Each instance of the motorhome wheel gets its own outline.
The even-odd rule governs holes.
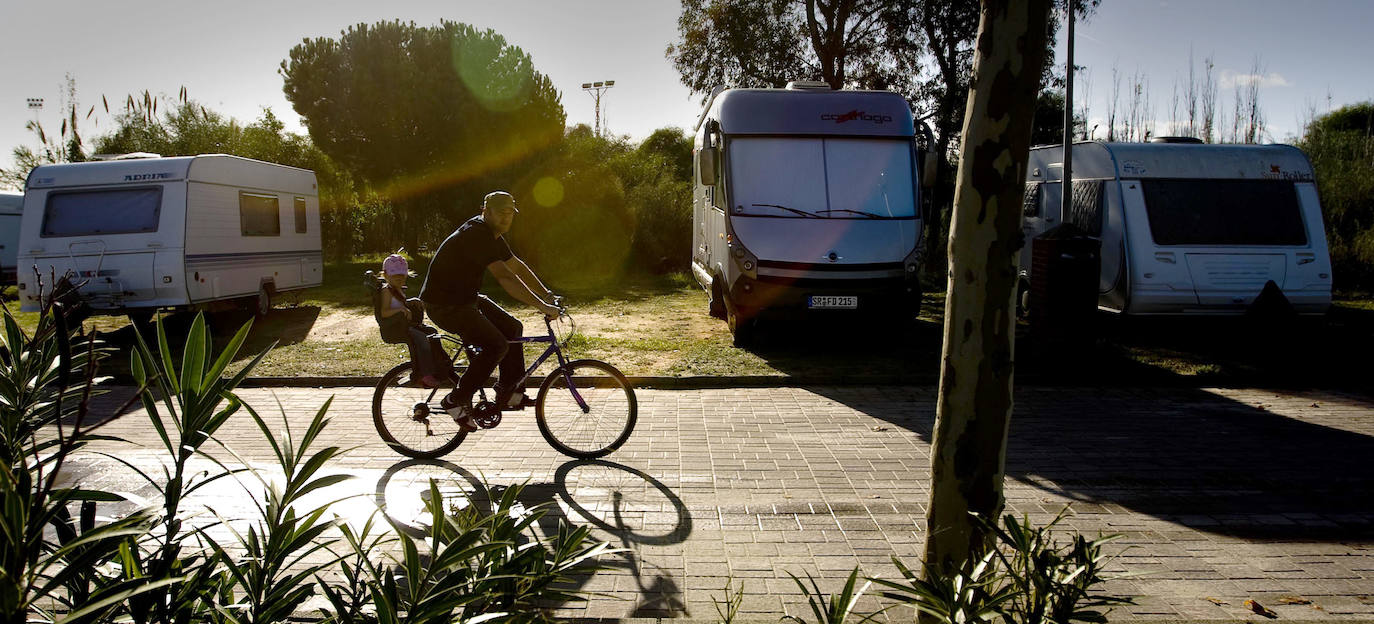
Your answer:
[[[732,334],[732,344],[737,347],[746,347],[754,342],[758,323],[757,319],[740,314],[734,305],[726,305],[727,323]]]
[[[719,277],[713,278],[710,291],[709,308],[709,315],[714,318],[722,319],[726,319],[726,307],[724,301],[722,289],[720,285],[721,281]]]

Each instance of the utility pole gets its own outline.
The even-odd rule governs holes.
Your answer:
[[[602,95],[615,85],[615,81],[612,80],[582,83],[582,89],[592,95],[595,101],[595,132],[596,136],[600,137],[602,133],[600,116]]]
[[[1075,21],[1074,0],[1069,0],[1066,4],[1067,8],[1066,89],[1065,94],[1063,144],[1063,162],[1061,192],[1061,224],[1072,212],[1073,199],[1072,174],[1073,118],[1074,49],[1074,25]]]

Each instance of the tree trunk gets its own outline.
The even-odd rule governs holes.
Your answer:
[[[995,521],[1003,506],[1002,488],[1007,434],[1012,404],[1015,315],[1013,301],[1017,277],[1018,251],[1023,243],[1021,201],[1036,99],[1044,58],[1050,0],[984,0],[964,123],[949,244],[949,276],[945,315],[944,347],[932,455],[932,484],[927,516],[926,575],[943,575],[959,570],[968,558],[987,549],[989,536],[978,530],[969,513],[975,513]]]

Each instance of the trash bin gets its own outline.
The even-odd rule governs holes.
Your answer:
[[[1032,333],[1038,343],[1058,349],[1074,350],[1091,348],[1096,338],[1095,318],[1097,307],[1101,257],[1101,241],[1071,224],[1064,224],[1049,230],[1032,240],[1029,304],[1029,318]]]

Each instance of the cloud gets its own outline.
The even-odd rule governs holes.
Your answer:
[[[1289,87],[1293,85],[1277,72],[1271,72],[1267,74],[1239,74],[1227,70],[1222,72],[1220,79],[1220,86],[1224,89],[1231,89],[1237,87],[1244,87],[1256,83],[1262,88],[1279,87]]]

